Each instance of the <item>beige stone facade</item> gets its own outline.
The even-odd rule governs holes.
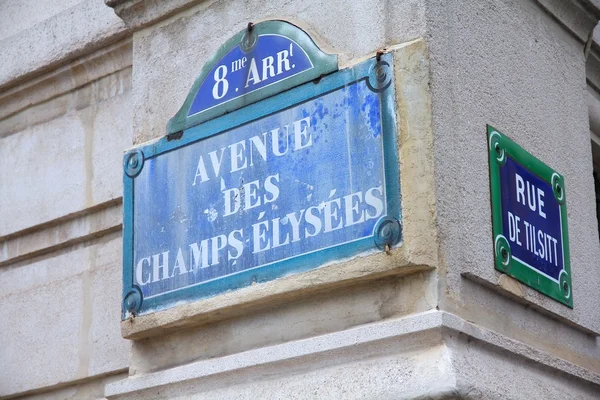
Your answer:
[[[126,0],[0,1],[0,303],[0,399],[147,399],[152,398],[311,399],[600,399],[600,245],[593,171],[600,163],[600,32],[600,3],[596,0],[399,0],[333,1]],[[177,112],[204,63],[228,39],[252,22],[285,19],[303,28],[326,52],[338,54],[340,70],[374,56],[378,49],[393,54],[404,239],[401,245],[387,254],[377,250],[305,272],[121,321],[123,154],[129,148],[165,136],[167,122]],[[569,210],[568,214],[574,308],[568,308],[494,269],[486,124],[497,127],[565,177]]]

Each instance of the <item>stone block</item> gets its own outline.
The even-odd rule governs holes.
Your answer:
[[[0,46],[3,50],[3,61],[0,67],[0,88],[8,87],[25,76],[53,67],[70,58],[74,58],[129,35],[124,24],[102,1],[92,0],[82,0],[68,9],[67,4],[74,4],[73,0],[61,2],[62,7],[51,1],[54,10],[45,15],[43,10],[49,8],[44,4],[40,4],[40,12],[42,19],[36,12],[15,6],[10,7],[16,14],[10,14],[5,18],[25,19],[25,26],[30,25],[25,34],[7,36],[0,40]],[[5,31],[5,36],[12,33]],[[33,7],[37,10],[38,6]]]
[[[121,230],[122,216],[122,208],[120,198],[102,208],[73,218],[64,220],[60,223],[50,225],[23,235],[18,235],[8,238],[4,242],[0,242],[0,266],[11,264],[46,254],[108,233]]]
[[[18,265],[8,265],[0,268],[0,296],[4,296],[17,295],[18,293],[33,290],[37,290],[45,285],[51,284],[80,274],[88,268],[88,250],[82,245],[77,245],[66,251],[40,259],[34,260],[28,264]]]
[[[119,329],[121,292],[121,239],[119,234],[112,234],[89,246],[79,245],[71,249],[27,265],[14,265],[0,269],[0,321],[6,322],[0,340],[0,383],[0,397],[61,384],[94,376],[110,374],[122,371],[128,367],[130,343],[121,338]]]
[[[131,341],[121,338],[120,324],[121,314],[122,282],[122,257],[121,253],[122,245],[121,237],[118,237],[104,244],[100,244],[91,251],[92,259],[94,263],[91,275],[91,285],[90,290],[91,302],[90,349],[90,360],[88,375],[93,376],[126,369],[129,365]]]
[[[274,344],[281,343],[338,331],[384,319],[428,310],[433,307],[432,299],[435,295],[435,287],[430,285],[426,274],[416,274],[403,278],[394,277],[351,287],[329,291],[325,293],[267,308],[259,312],[248,312],[241,317],[133,342],[130,374],[136,375],[198,360],[220,357]]]
[[[131,121],[129,92],[123,92],[127,86],[122,82],[107,80],[91,86],[96,90],[114,90],[115,96],[98,103],[92,102],[88,107],[71,112],[45,123],[31,126],[22,131],[3,138],[0,148],[0,169],[11,172],[0,175],[0,237],[77,212],[89,207],[121,197],[122,193],[122,151],[131,146]],[[82,89],[77,92],[84,96],[87,89]],[[11,218],[17,214],[20,218]]]
[[[20,133],[3,138],[0,148],[0,170],[11,172],[0,175],[0,187],[2,191],[0,198],[0,236],[7,235],[34,225],[51,220],[76,211],[86,204],[84,185],[86,177],[85,164],[83,124],[75,115],[32,127]],[[20,218],[11,218],[17,214]]]
[[[127,89],[130,82],[115,79],[104,87],[105,89],[123,93],[123,94],[101,103],[96,107],[94,119],[94,131],[91,156],[92,160],[91,176],[92,204],[99,204],[108,200],[122,197],[123,155],[124,151],[132,146],[132,125],[131,92],[121,92]]]
[[[71,7],[75,6],[83,0],[65,0],[58,3],[52,0],[23,0],[16,2],[8,0],[1,0],[0,5],[2,12],[0,15],[0,40],[10,37],[32,27],[37,24]],[[36,12],[31,12],[34,7]],[[19,24],[14,22],[19,20]]]
[[[127,374],[123,373],[124,374],[119,374],[102,377],[86,382],[63,387],[50,389],[42,392],[28,395],[20,396],[19,399],[24,400],[63,400],[67,399],[72,400],[98,400],[105,399],[104,394],[106,385],[121,379],[126,378]]]
[[[79,355],[79,343],[81,339],[81,319],[84,313],[82,300],[84,289],[81,276],[73,276],[1,297],[0,320],[3,325],[0,341],[0,383],[0,396],[6,396],[25,391],[69,381],[77,377],[76,371],[80,362]]]

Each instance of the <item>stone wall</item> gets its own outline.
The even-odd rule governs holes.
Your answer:
[[[0,45],[3,61],[0,67],[0,238],[0,320],[3,324],[0,345],[0,397],[39,392],[41,397],[102,398],[105,383],[126,372],[129,365],[129,341],[122,339],[119,328],[121,285],[121,153],[132,145],[131,70],[132,40],[121,20],[101,2],[93,1],[35,2],[0,2]]]
[[[238,0],[106,0],[0,2],[0,207],[0,398],[98,399],[195,398],[351,398],[527,399],[600,398],[600,246],[596,216],[590,137],[600,145],[600,30],[586,58],[583,47],[600,16],[600,3],[595,0],[486,0],[478,1],[390,0],[305,2]],[[164,136],[167,121],[177,112],[205,61],[230,37],[253,22],[281,18],[299,24],[326,52],[338,53],[341,69],[373,56],[378,49],[394,54],[404,234],[404,243],[389,255],[381,252],[120,322],[122,266],[122,154],[127,148]],[[485,124],[493,125],[566,177],[574,306],[573,310],[494,270]]]

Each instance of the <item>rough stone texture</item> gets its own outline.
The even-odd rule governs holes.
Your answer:
[[[470,339],[467,335],[451,334],[446,341],[451,349],[453,366],[457,376],[457,392],[462,394],[461,398],[493,400],[529,400],[533,398],[548,399],[559,399],[588,400],[597,399],[600,394],[600,386],[597,381],[598,377],[584,376],[583,380],[547,367],[529,359],[521,359],[517,363],[514,355],[520,353],[512,349],[508,350],[491,346],[484,342]],[[566,365],[560,365],[559,370],[568,370],[570,366]],[[587,382],[590,378],[596,380],[595,385]]]
[[[118,322],[121,316],[122,276],[122,264],[121,260],[122,248],[122,241],[119,234],[114,239],[94,249],[90,249],[90,269],[88,297],[86,301],[90,308],[90,317],[86,322],[89,326],[88,342],[89,346],[89,362],[86,376],[100,375],[109,372],[121,370],[129,366],[131,342],[121,338]]]
[[[117,200],[104,204],[98,209],[88,210],[82,215],[78,214],[69,219],[49,225],[24,235],[18,235],[0,242],[0,266],[18,262],[31,258],[53,252],[65,247],[121,230],[122,214],[121,200]]]
[[[600,16],[600,8],[596,0],[571,0],[567,1],[561,0],[536,0],[543,10],[555,18],[557,22],[561,24],[562,28],[567,30],[574,38],[578,39],[581,43],[585,43],[588,37],[593,30]]]
[[[523,321],[517,315],[529,314],[522,306],[510,300],[490,295],[488,290],[479,290],[464,279],[465,274],[498,290],[503,290],[498,284],[499,274],[494,270],[485,125],[489,123],[565,176],[567,194],[572,274],[575,306],[572,310],[524,286],[522,298],[589,331],[600,332],[600,272],[597,261],[600,256],[597,237],[594,194],[585,83],[585,67],[581,44],[535,4],[529,1],[490,0],[479,2],[431,2],[428,15],[431,43],[432,88],[439,228],[445,267],[441,274],[442,282],[441,291],[447,293],[442,307],[487,323],[491,312],[508,316],[511,325],[523,325],[519,332],[534,332],[544,317],[535,316]],[[572,343],[568,335],[552,336],[555,345]],[[488,321],[496,327],[501,324]]]
[[[59,2],[52,0],[21,0],[16,2],[11,0],[0,0],[0,6],[1,11],[0,16],[0,40],[4,39],[29,29],[35,25],[69,8],[81,3],[81,0],[63,0]],[[35,8],[35,12],[30,11]]]
[[[39,394],[32,394],[17,397],[20,399],[27,400],[63,400],[67,399],[72,400],[80,400],[105,399],[104,395],[105,389],[107,384],[123,379],[127,377],[127,373],[121,373],[104,377],[100,377],[94,380],[87,382],[80,382],[75,384],[46,391]]]
[[[600,94],[588,86],[588,109],[590,120],[590,131],[598,137],[600,137]]]
[[[592,52],[588,55],[588,59],[586,61],[586,77],[588,85],[591,89],[600,94],[600,46],[596,46],[598,47],[598,51]],[[600,31],[600,29],[597,28],[597,31]]]
[[[438,241],[435,216],[436,212],[433,144],[429,71],[429,56],[426,41],[418,40],[409,43],[388,48],[394,55],[394,69],[397,110],[400,171],[402,194],[403,229],[408,234],[404,244],[416,259],[428,258],[431,265],[438,265],[438,255],[431,250]]]
[[[497,333],[470,323],[454,315],[434,310],[401,318],[392,319],[315,337],[252,350],[225,357],[194,362],[189,364],[135,377],[109,385],[105,394],[110,399],[139,399],[160,396],[167,398],[184,398],[193,394],[194,398],[228,398],[245,399],[254,398],[361,398],[430,399],[530,399],[533,393],[543,393],[543,399],[596,399],[600,394],[600,374],[594,373]]]
[[[102,398],[108,375],[120,374],[128,367],[130,343],[122,338],[119,331],[121,292],[121,207],[122,151],[131,145],[131,42],[123,38],[127,33],[122,22],[100,2],[91,0],[54,2],[26,0],[22,2],[1,1],[0,44],[3,62],[0,68],[0,256],[0,320],[3,324],[0,340],[0,397],[30,393],[32,398]]]
[[[145,26],[154,24],[178,12],[191,7],[199,3],[204,0],[171,0],[167,2],[160,0],[104,0],[105,4],[110,7],[114,8],[116,14],[124,21],[128,28],[132,31],[138,30]]]
[[[79,276],[71,276],[60,281],[48,282],[41,286],[34,287],[1,297],[0,318],[3,322],[2,335],[0,335],[0,356],[3,366],[0,370],[0,396],[7,395],[71,380],[76,378],[76,369],[79,362],[80,319],[82,314],[83,283]]]
[[[63,106],[67,111],[61,116],[39,124],[34,123],[23,130],[3,138],[0,148],[0,170],[12,172],[0,175],[0,187],[2,191],[0,198],[0,237],[121,197],[122,193],[122,151],[131,145],[131,120],[130,95],[127,75],[116,74],[94,82],[65,96],[65,103],[61,103],[62,97],[52,102],[52,111]],[[10,218],[9,215],[20,215],[20,218]],[[0,128],[5,126],[0,120]],[[35,214],[28,210],[36,210]]]
[[[359,286],[340,289],[296,301],[270,307],[261,312],[248,313],[238,318],[137,341],[133,345],[130,373],[136,375],[204,359],[220,357],[274,344],[291,341],[346,329],[355,326],[380,320],[432,309],[435,298],[436,287],[431,283],[430,274],[417,274],[402,278],[389,278],[363,284]],[[184,342],[187,346],[179,346]]]
[[[127,398],[136,399],[143,399],[161,394],[171,398],[180,399],[187,398],[193,393],[195,399],[277,399],[286,398],[295,399],[320,399],[325,398],[364,399],[366,391],[372,398],[385,399],[407,399],[430,394],[446,394],[452,386],[452,376],[447,373],[447,366],[443,347],[435,347],[405,354],[393,354],[391,346],[387,349],[393,355],[386,355],[373,359],[347,360],[342,364],[317,368],[306,367],[300,371],[283,375],[272,374],[271,379],[264,379],[257,380],[253,378],[254,373],[259,373],[263,376],[270,374],[259,370],[239,373],[220,379],[211,379],[201,385],[199,380],[187,385],[195,388],[191,390],[174,385],[163,389],[148,390]],[[331,357],[342,358],[339,354],[332,354]],[[277,366],[285,371],[285,366]]]
[[[123,337],[135,340],[167,333],[176,330],[220,321],[224,319],[239,317],[251,312],[271,307],[275,304],[280,304],[290,302],[335,289],[347,287],[365,281],[370,281],[392,275],[403,276],[430,270],[431,266],[420,264],[414,265],[410,263],[403,247],[392,249],[390,256],[380,251],[365,253],[359,256],[298,274],[228,292],[212,297],[193,302],[176,305],[163,311],[153,312],[122,321],[121,326]],[[429,303],[435,304],[435,296]]]
[[[3,366],[0,370],[0,396],[23,392],[124,369],[128,365],[130,343],[119,336],[118,321],[120,313],[120,277],[121,241],[119,235],[111,235],[96,244],[85,247],[81,245],[54,257],[40,260],[31,264],[0,269],[0,320],[5,322],[0,340],[0,359]]]
[[[156,396],[159,391],[167,397],[177,397],[192,393],[198,395],[219,397],[242,396],[257,392],[259,398],[270,398],[295,396],[302,398],[319,396],[335,398],[343,396],[362,395],[366,392],[377,398],[388,396],[392,393],[428,392],[452,386],[454,379],[448,365],[450,360],[443,355],[440,331],[435,329],[441,324],[441,316],[436,312],[427,312],[419,316],[365,325],[344,331],[244,352],[230,356],[196,362],[163,371],[142,375],[109,385],[106,392],[108,398],[128,398],[135,399]]]
[[[74,96],[70,93],[90,85],[93,82],[101,80],[104,84],[105,90],[98,91],[94,100],[100,101],[115,95],[114,91],[121,85],[125,85],[125,89],[129,90],[131,86],[131,53],[132,47],[130,39],[125,39],[96,52],[74,60],[47,73],[0,92],[0,117],[2,121],[1,137],[20,131],[29,125],[45,122],[65,114],[70,110],[68,106],[82,108],[90,104],[92,98],[88,96]]]
[[[74,6],[50,17],[44,16],[44,20],[32,26],[28,29],[26,34],[10,36],[0,40],[0,48],[2,48],[3,61],[0,65],[0,89],[5,89],[25,77],[56,66],[61,62],[83,55],[128,35],[124,23],[99,0],[85,0]],[[12,21],[26,19],[30,10],[17,8],[18,16],[12,15]]]

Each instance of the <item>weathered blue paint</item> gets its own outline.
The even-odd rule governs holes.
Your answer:
[[[178,301],[196,299],[318,267],[329,261],[345,258],[361,252],[401,243],[401,216],[394,99],[390,56],[386,55],[380,62],[371,59],[353,68],[327,76],[317,83],[309,83],[185,131],[179,140],[162,139],[125,155],[124,167],[131,175],[125,174],[124,257],[124,319],[132,312],[139,313],[165,308]],[[131,161],[134,153],[143,158],[141,172],[134,169],[140,164]]]
[[[231,49],[208,73],[200,87],[189,110],[188,115],[193,115],[278,82],[282,81],[314,67],[305,51],[296,43],[288,37],[274,34],[265,34],[257,35],[253,41],[254,45],[248,49],[244,49],[243,42]]]
[[[324,53],[303,30],[286,21],[265,21],[252,25],[251,30],[245,29],[235,35],[220,47],[218,51],[209,59],[201,70],[180,110],[167,124],[167,134],[176,133],[294,87],[338,70],[337,55]]]
[[[532,269],[554,281],[559,284],[560,275],[564,269],[564,261],[560,206],[554,195],[552,185],[538,177],[508,155],[505,162],[500,168],[500,182],[502,194],[502,224],[504,237],[508,239],[510,246],[512,257]]]

